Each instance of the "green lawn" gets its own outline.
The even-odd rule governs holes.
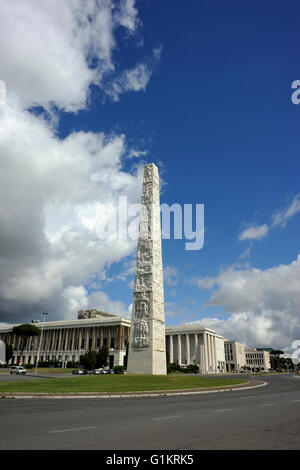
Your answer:
[[[81,376],[66,378],[36,379],[30,380],[18,380],[18,378],[14,381],[0,382],[0,392],[19,392],[42,393],[81,393],[85,392],[106,393],[113,393],[135,391],[173,390],[180,389],[206,388],[241,384],[248,381],[239,379],[196,377],[198,376],[154,376],[144,375],[140,376],[120,375],[101,375],[97,376]]]

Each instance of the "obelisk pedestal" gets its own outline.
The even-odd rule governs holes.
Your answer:
[[[127,373],[136,374],[166,375],[165,323],[161,239],[159,190],[159,179],[157,167],[152,163],[144,166],[144,174],[138,244],[132,313]]]

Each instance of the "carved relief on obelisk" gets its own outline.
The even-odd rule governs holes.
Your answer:
[[[165,326],[163,280],[160,217],[159,184],[158,168],[152,163],[144,166],[144,176],[141,203],[141,208],[134,289],[128,362],[127,373],[132,374],[166,374],[165,333]]]

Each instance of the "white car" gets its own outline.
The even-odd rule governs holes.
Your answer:
[[[83,375],[83,373],[84,373],[82,369],[76,369],[72,371],[72,374],[75,375]]]
[[[10,370],[10,374],[22,375],[26,375],[26,371],[27,372],[25,368],[21,366],[11,366]]]

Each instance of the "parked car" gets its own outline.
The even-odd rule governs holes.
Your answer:
[[[99,375],[100,374],[102,369],[94,369],[92,372],[93,375]]]
[[[11,366],[10,370],[10,374],[22,375],[26,375],[26,371],[27,372],[25,368],[21,366]]]
[[[75,375],[83,375],[83,373],[84,373],[82,369],[76,369],[72,371],[72,374]]]
[[[108,370],[102,369],[100,372],[100,374],[108,374],[109,373]]]

